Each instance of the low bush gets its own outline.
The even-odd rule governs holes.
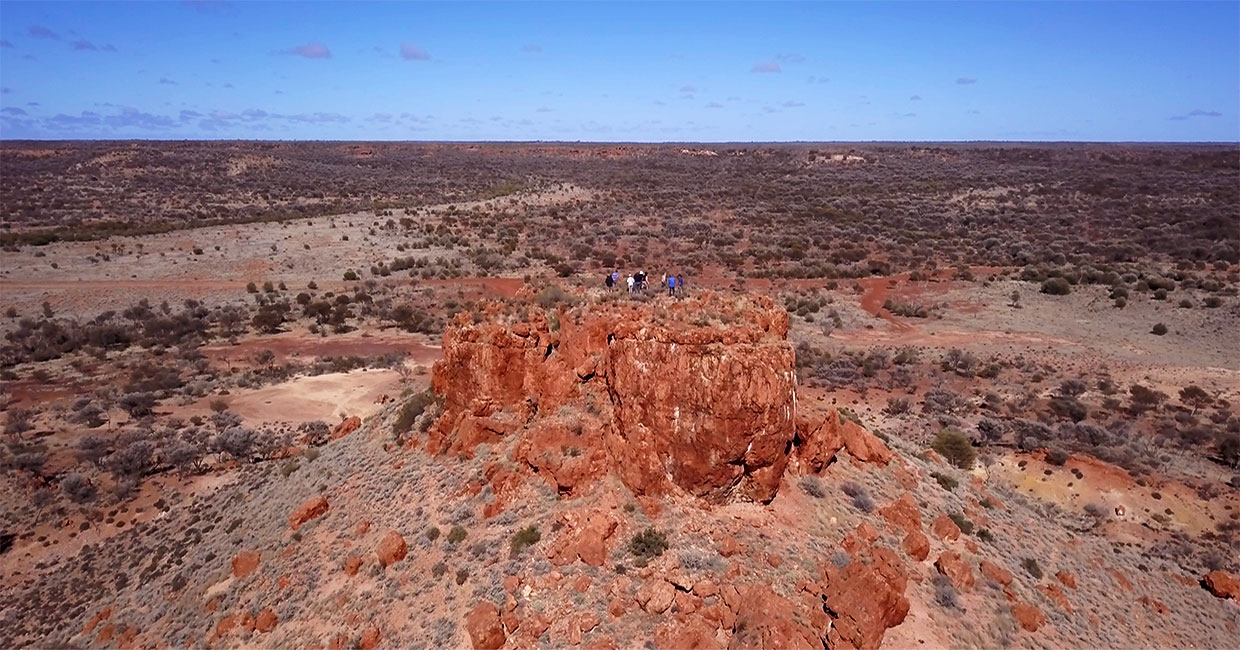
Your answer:
[[[937,435],[931,446],[933,450],[940,454],[947,462],[961,469],[971,469],[976,461],[977,453],[968,437],[961,433],[950,429],[945,429]]]

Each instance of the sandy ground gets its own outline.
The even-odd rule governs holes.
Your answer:
[[[332,373],[315,376],[300,376],[283,383],[265,386],[257,389],[239,389],[226,396],[211,396],[188,405],[171,407],[168,411],[173,416],[187,418],[196,415],[206,417],[212,414],[208,404],[217,399],[224,399],[230,410],[251,425],[269,422],[286,422],[297,424],[319,420],[334,425],[344,418],[352,416],[367,417],[382,408],[384,396],[396,399],[405,388],[421,383],[423,389],[428,381],[424,379],[403,384],[398,373],[393,370],[360,369],[347,373]]]
[[[355,213],[275,223],[257,223],[190,229],[167,233],[89,242],[59,242],[40,247],[24,246],[16,252],[0,251],[0,303],[16,306],[21,315],[37,316],[44,300],[58,313],[90,317],[108,309],[121,310],[146,297],[154,306],[166,301],[175,307],[188,298],[220,302],[247,298],[246,283],[285,282],[291,291],[300,291],[312,280],[323,290],[337,290],[347,285],[341,278],[348,269],[364,270],[397,257],[451,258],[460,254],[447,249],[396,250],[396,245],[408,238],[381,228],[386,221],[407,216],[399,209],[392,216],[377,217],[370,213]],[[592,191],[566,185],[538,193],[518,194],[479,202],[435,205],[407,212],[415,220],[422,214],[471,207],[501,209],[518,204],[551,205],[591,199]],[[402,274],[396,274],[380,282],[409,282]],[[0,327],[10,320],[0,318]]]

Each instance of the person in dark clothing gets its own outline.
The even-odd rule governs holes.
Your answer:
[[[607,274],[605,277],[605,285],[610,291],[614,286],[614,282],[613,278],[611,274]]]
[[[684,282],[683,275],[678,275],[676,279],[676,287],[679,293],[683,293]]]

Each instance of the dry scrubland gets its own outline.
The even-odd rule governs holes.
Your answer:
[[[1233,647],[1240,604],[1224,578],[1240,571],[1240,296],[1240,150],[1233,146],[1012,145],[743,146],[190,143],[4,143],[0,148],[0,423],[0,646],[635,647],[814,646]],[[700,420],[708,439],[685,443],[660,412],[708,414],[745,399],[788,400],[762,373],[786,361],[796,380],[795,415],[716,432],[726,418]],[[683,274],[688,288],[681,298],[605,291],[601,278],[612,269]],[[850,438],[824,462],[818,413],[859,424],[877,437]],[[654,453],[676,460],[670,485],[633,477]],[[720,489],[720,478],[777,487],[776,493]],[[760,461],[744,442],[780,439]],[[617,384],[634,367],[655,368],[651,376]],[[718,443],[714,462],[693,451]]]

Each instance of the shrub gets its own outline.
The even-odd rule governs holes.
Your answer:
[[[1021,566],[1035,579],[1039,580],[1043,577],[1043,573],[1037,561],[1032,558],[1026,558],[1021,561]]]
[[[853,506],[865,513],[869,513],[873,511],[875,505],[872,499],[866,490],[861,486],[852,482],[846,482],[841,487],[842,491],[852,499]]]
[[[109,469],[119,477],[136,478],[145,475],[153,465],[155,447],[152,442],[145,440],[139,440],[131,443],[108,457],[107,462]]]
[[[515,533],[510,542],[510,556],[514,558],[519,556],[525,549],[537,543],[541,540],[541,535],[536,526],[531,525]]]
[[[358,274],[353,270],[347,270],[343,275],[343,281],[355,281],[359,280]]]
[[[1066,451],[1057,447],[1053,447],[1046,453],[1046,462],[1051,465],[1056,466],[1063,466],[1071,455]]]
[[[942,574],[936,574],[933,579],[933,583],[935,600],[940,606],[951,609],[959,608],[958,597],[958,593],[948,577]]]
[[[668,548],[666,535],[652,527],[649,527],[635,535],[630,541],[628,548],[631,554],[643,560],[647,560],[660,555]]]
[[[456,525],[451,529],[446,538],[447,542],[453,544],[457,544],[464,540],[467,536],[467,532],[463,527]]]
[[[394,431],[398,436],[410,432],[417,418],[422,415],[428,406],[435,401],[435,394],[428,389],[409,398],[402,407],[393,426]]]
[[[1071,292],[1071,285],[1067,280],[1061,277],[1054,277],[1046,280],[1042,283],[1040,291],[1045,294],[1052,295],[1069,295]]]
[[[974,530],[974,525],[972,521],[968,519],[961,513],[954,512],[947,515],[965,535],[971,535]]]
[[[13,460],[14,466],[19,470],[24,471],[33,475],[39,475],[48,458],[47,454],[43,452],[24,452],[16,455]]]
[[[971,469],[976,461],[976,451],[967,437],[962,433],[946,428],[937,435],[931,446],[933,450],[940,454],[947,462],[961,469]]]
[[[427,538],[432,542],[438,539],[441,533],[440,529],[436,526],[432,526],[427,529],[425,533]]]
[[[802,490],[807,494],[815,498],[822,498],[826,496],[826,492],[821,480],[814,476],[804,476],[799,483]]]
[[[959,484],[955,478],[938,472],[932,472],[931,477],[935,479],[938,484],[944,489],[950,491],[954,490]]]
[[[7,434],[18,436],[32,428],[32,422],[34,413],[29,409],[15,407],[8,410],[8,418],[6,422],[4,431]]]
[[[1160,336],[1164,335],[1168,332],[1168,328],[1165,324],[1160,322],[1154,325],[1151,331],[1154,335]]]

